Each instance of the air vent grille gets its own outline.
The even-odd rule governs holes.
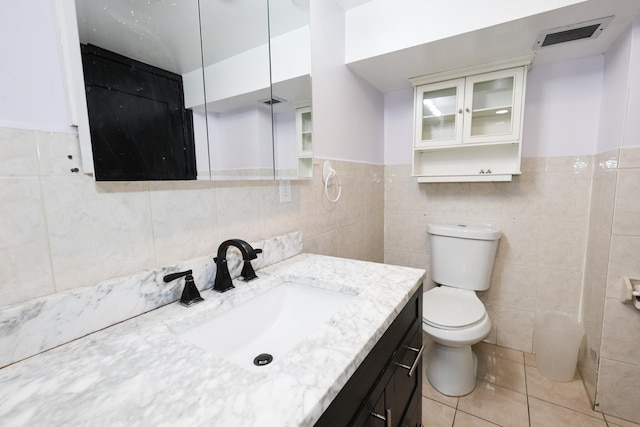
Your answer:
[[[538,49],[572,41],[594,38],[599,36],[613,19],[615,17],[612,16],[604,18],[575,24],[559,28],[544,31],[539,34],[537,39],[532,49]]]
[[[278,104],[282,102],[286,102],[286,100],[284,99],[273,96],[274,97],[259,100],[256,102],[261,103],[268,105],[273,105]]]

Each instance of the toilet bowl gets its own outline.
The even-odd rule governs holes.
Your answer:
[[[485,338],[491,330],[491,321],[482,303],[473,291],[443,287],[435,288],[425,293],[423,301],[423,330],[433,339],[434,343],[427,366],[427,377],[434,388],[443,394],[451,396],[461,396],[469,393],[475,388],[477,367],[477,361],[471,347]]]
[[[423,300],[423,331],[435,342],[426,365],[426,376],[434,388],[443,394],[451,396],[460,396],[470,393],[476,387],[477,358],[470,347],[487,337],[491,329],[491,321],[484,305],[477,296],[476,291],[488,290],[496,251],[501,232],[494,228],[458,226],[439,226],[429,225],[428,229],[431,246],[431,276],[438,286],[425,292]]]
[[[460,347],[475,344],[487,336],[491,328],[491,322],[484,306],[473,291],[445,287],[441,286],[425,292],[423,302],[423,330],[429,334],[436,343],[454,347]]]

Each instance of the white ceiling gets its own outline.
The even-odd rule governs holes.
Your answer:
[[[384,93],[410,88],[409,78],[512,58],[537,53],[533,65],[600,54],[605,52],[634,18],[640,15],[640,0],[591,0],[567,7],[444,39],[346,64],[353,70]],[[578,41],[547,47],[534,51],[533,46],[539,32],[568,25],[604,17],[615,15],[613,20],[598,38]]]

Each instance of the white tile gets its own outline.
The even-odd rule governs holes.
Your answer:
[[[527,406],[527,395],[482,381],[478,381],[475,390],[471,393],[465,396],[460,397],[458,408],[459,410],[499,425],[516,427],[520,426],[525,427],[529,426]]]
[[[616,193],[612,233],[617,234],[631,236],[640,236],[640,221],[637,220],[640,218],[640,199],[637,194],[640,194],[640,168],[638,169],[627,169],[618,171],[618,179]]]
[[[539,219],[512,220],[508,219],[503,221],[502,234],[499,245],[499,257],[502,262],[512,264],[537,266],[539,258],[539,253],[541,229],[541,223]]]
[[[640,319],[640,314],[636,308],[631,304],[623,304],[617,299],[611,298],[607,298],[605,302],[605,309],[603,327],[602,332],[601,357],[627,363],[634,364],[640,363],[640,343],[633,327]]]
[[[241,238],[246,241],[255,240],[260,240],[267,237],[264,232],[264,219],[262,213],[262,187],[254,182],[224,182],[216,184],[217,221],[219,238],[222,241],[233,238]]]
[[[611,239],[611,247],[609,267],[609,273],[607,281],[607,297],[612,298],[617,298],[620,293],[620,285],[623,276],[638,278],[640,277],[640,237],[636,237],[613,235]]]
[[[624,148],[620,150],[620,163],[619,168],[640,168],[640,148],[636,147],[630,147],[628,148]]]
[[[540,267],[578,272],[582,272],[584,255],[586,246],[587,224],[586,218],[580,219],[565,219],[545,218],[542,224],[541,233],[536,237],[540,240],[539,252]]]
[[[153,240],[157,265],[164,265],[201,256],[214,254],[220,242],[217,233],[217,218],[215,188],[213,183],[204,181],[188,182],[149,182],[150,192],[151,215],[153,228]]]
[[[537,290],[539,286],[539,270],[537,267],[508,264],[503,264],[500,276],[500,306],[521,310],[534,311],[536,306],[537,296]]]
[[[529,404],[530,422],[530,427],[545,427],[552,426],[575,427],[607,427],[607,423],[602,419],[595,418],[570,409],[537,399],[529,396],[528,400]]]
[[[73,288],[84,285],[91,285],[103,280],[137,272],[155,266],[154,252],[148,190],[146,183],[139,182],[121,183],[96,183],[89,177],[80,175],[71,177],[43,177],[42,182],[51,246],[51,254],[57,291]]]
[[[35,135],[38,151],[40,174],[44,176],[69,176],[82,173],[82,164],[80,156],[80,148],[77,134],[71,134],[36,131]],[[77,168],[77,173],[71,170]]]
[[[2,264],[0,271],[0,306],[4,306],[25,301],[54,292],[54,286],[51,263],[49,255],[49,245],[39,178],[35,177],[20,177],[12,178],[0,177],[0,245],[0,257]]]
[[[505,192],[504,213],[506,217],[519,219],[530,218],[539,218],[542,212],[542,208],[544,200],[544,190],[545,174],[541,172],[523,171],[522,175],[513,177],[513,181],[505,188]]]
[[[0,176],[36,176],[39,174],[37,150],[34,131],[26,130],[4,128],[0,128]]]
[[[598,410],[618,418],[631,421],[636,423],[640,423],[640,405],[636,404],[637,398],[640,394],[640,366],[613,361],[605,358],[600,358],[600,372],[596,399],[599,404]]]
[[[427,398],[423,396],[422,399],[422,423],[424,427],[451,427],[456,413],[456,409],[439,402]]]
[[[544,193],[543,214],[548,217],[568,219],[585,218],[588,216],[589,204],[591,188],[591,175],[586,173],[576,173],[568,172],[566,173],[547,173],[545,177],[544,188]]]
[[[497,344],[501,346],[523,351],[528,352],[532,352],[533,336],[534,312],[512,309],[500,307],[497,328]]]
[[[579,272],[549,269],[545,269],[541,274],[536,297],[535,312],[541,312],[550,311],[550,312],[566,314],[574,318],[578,318],[582,286],[582,274]]]
[[[592,409],[582,382],[578,374],[571,382],[556,382],[544,376],[533,366],[525,366],[527,386],[527,392],[529,396],[533,397],[562,406],[569,409],[580,412],[591,417],[602,419],[602,415]]]

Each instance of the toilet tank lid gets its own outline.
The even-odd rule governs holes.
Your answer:
[[[481,240],[498,240],[501,236],[501,230],[497,228],[476,226],[458,225],[428,224],[427,229],[428,233],[436,235]]]

